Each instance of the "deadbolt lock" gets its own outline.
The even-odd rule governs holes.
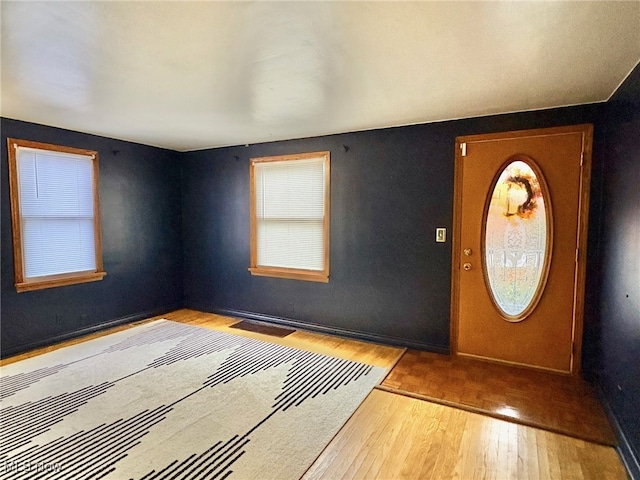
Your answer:
[[[473,251],[469,248],[465,248],[463,251],[464,255],[467,256],[471,256],[472,252]]]
[[[467,271],[471,270],[472,266],[471,263],[467,263],[469,262],[463,264],[463,266],[464,270]]]

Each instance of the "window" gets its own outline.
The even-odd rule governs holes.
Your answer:
[[[19,292],[100,280],[104,277],[102,262],[98,192],[98,153],[93,151],[8,138],[8,145],[14,257],[15,285]]]
[[[251,264],[249,270],[253,275],[268,276],[322,282],[328,282],[329,272],[330,152],[315,152],[302,154],[255,158],[251,159],[250,173],[251,191]]]

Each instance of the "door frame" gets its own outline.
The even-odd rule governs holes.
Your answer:
[[[461,136],[456,138],[455,146],[454,193],[452,239],[450,333],[451,355],[458,356],[458,337],[461,257],[462,251],[461,239],[463,162],[467,144],[537,136],[546,136],[570,133],[582,133],[582,152],[577,237],[576,265],[574,286],[571,369],[569,375],[579,376],[581,372],[581,359],[584,322],[584,304],[586,281],[588,224],[591,175],[593,131],[592,123],[568,126]],[[499,363],[510,363],[495,359]]]

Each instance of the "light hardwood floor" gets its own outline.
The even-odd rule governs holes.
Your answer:
[[[306,473],[303,479],[431,479],[436,480],[459,479],[540,479],[627,479],[624,468],[614,449],[534,428],[516,424],[466,411],[376,389],[367,398]],[[227,328],[238,319],[185,309],[30,352],[3,360],[0,366],[156,319],[163,318],[316,352],[359,361],[391,369],[403,353],[402,349],[302,331],[280,338]]]
[[[304,480],[323,479],[528,479],[626,479],[626,474],[614,449],[542,430],[517,424],[470,412],[378,390],[374,390],[304,476]]]

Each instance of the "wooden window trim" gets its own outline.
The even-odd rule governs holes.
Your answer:
[[[102,280],[106,273],[103,268],[100,217],[99,186],[99,160],[97,151],[11,138],[7,138],[11,213],[14,258],[15,286],[18,293],[23,292],[76,284]],[[95,256],[96,270],[92,271],[75,272],[63,274],[29,278],[25,278],[23,265],[22,230],[20,211],[18,178],[16,153],[18,147],[29,148],[89,156],[93,158],[93,201]]]
[[[325,151],[307,153],[251,158],[250,162],[250,263],[249,272],[253,275],[315,282],[328,283],[330,270],[329,265],[330,255],[330,151]],[[288,161],[311,159],[323,158],[324,164],[324,216],[323,220],[324,248],[323,270],[311,270],[266,266],[257,264],[257,222],[255,176],[255,167],[256,163]]]

